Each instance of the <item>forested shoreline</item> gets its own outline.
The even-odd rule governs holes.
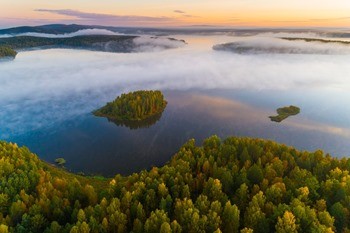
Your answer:
[[[99,51],[120,52],[131,52],[134,46],[133,43],[133,39],[137,38],[136,36],[96,35],[83,35],[85,36],[80,36],[57,38],[46,37],[26,36],[17,36],[2,38],[0,38],[0,46],[5,46],[15,50],[31,49],[38,48],[42,49],[47,48],[55,48],[86,49]]]
[[[113,179],[98,180],[93,178],[78,176],[48,165],[27,149],[11,143],[0,142],[0,232],[191,232],[345,232],[349,231],[350,191],[350,159],[337,159],[320,151],[310,152],[302,151],[267,140],[233,137],[222,140],[215,135],[204,141],[202,146],[196,146],[194,140],[188,141],[170,161],[162,167],[157,167],[127,176],[116,175]]]

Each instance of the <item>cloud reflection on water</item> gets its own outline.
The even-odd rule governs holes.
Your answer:
[[[205,37],[184,36],[189,45],[179,49],[152,53],[132,54],[115,54],[85,51],[67,50],[61,50],[29,51],[20,53],[14,61],[10,62],[0,63],[0,106],[0,137],[5,138],[48,126],[88,113],[123,92],[142,89],[183,90],[203,90],[220,89],[265,92],[281,90],[291,95],[296,91],[315,92],[330,96],[336,102],[345,101],[337,96],[331,94],[330,90],[337,90],[349,93],[350,87],[350,55],[344,55],[251,55],[244,56],[240,55],[213,51],[210,47],[219,42],[225,42],[236,39],[232,37]],[[210,100],[207,96],[206,101],[213,104],[211,108],[206,105],[194,105],[198,108],[202,108],[203,113],[227,119],[231,117],[238,119],[252,118],[252,120],[258,121],[265,111],[260,109],[258,113],[243,105],[222,100]],[[348,131],[331,126],[325,126],[308,122],[302,124],[298,122],[289,126],[343,135],[348,135]],[[286,126],[295,120],[291,119],[283,123]],[[348,106],[339,106],[345,111],[350,110]],[[264,121],[271,113],[261,117]],[[198,45],[195,41],[202,41]],[[230,109],[241,109],[236,111]]]
[[[306,119],[303,115],[303,110],[299,115],[290,117],[280,123],[271,122],[268,116],[272,113],[270,109],[259,107],[255,107],[237,100],[214,96],[210,96],[202,93],[200,94],[186,94],[186,96],[172,98],[172,102],[176,107],[191,109],[199,114],[204,114],[212,117],[214,121],[230,121],[249,126],[250,125],[259,125],[273,128],[278,127],[285,128],[285,127],[298,129],[304,131],[315,131],[319,133],[324,133],[349,138],[350,136],[350,129],[348,128],[340,127],[315,121],[311,119]]]

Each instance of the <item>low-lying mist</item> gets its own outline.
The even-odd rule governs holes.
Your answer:
[[[97,43],[96,47],[98,51],[117,52],[124,49],[129,52],[147,52],[160,51],[168,49],[172,49],[182,47],[187,43],[181,40],[178,40],[174,38],[162,37],[148,35],[140,35],[133,39],[131,44],[126,43],[121,45],[120,41],[113,41],[101,43]],[[0,35],[0,39],[5,38],[17,36],[30,36],[34,37],[57,38],[67,38],[79,36],[98,35],[113,35],[117,36],[126,34],[122,33],[116,32],[110,30],[104,29],[84,29],[76,31],[77,32],[58,34],[36,33],[31,32],[14,34],[8,34]]]
[[[105,29],[100,29],[94,28],[96,29],[85,29],[79,30],[75,32],[69,33],[57,34],[39,33],[31,32],[12,34],[6,34],[0,35],[0,38],[3,38],[17,36],[32,36],[39,37],[58,38],[64,38],[77,36],[92,35],[125,35],[122,33],[115,32]]]
[[[225,53],[212,50],[213,42],[233,40],[238,39],[225,37],[219,38],[204,38],[205,42],[199,43],[203,38],[187,36],[183,38],[190,44],[181,48],[151,53],[121,54],[74,50],[57,49],[20,52],[14,61],[8,62],[0,62],[0,138],[5,139],[12,136],[51,125],[70,118],[89,113],[124,92],[141,89],[181,90],[196,89],[204,90],[213,89],[246,90],[250,91],[269,90],[283,90],[290,92],[298,90],[315,91],[326,94],[335,90],[346,92],[350,90],[350,55],[340,55],[330,52],[328,56],[313,54],[275,54],[243,55],[231,53]],[[293,46],[299,46],[300,42],[294,41],[287,41],[282,43]],[[264,39],[261,43],[273,43],[276,39]],[[326,49],[330,49],[329,44],[314,45]],[[254,38],[256,45],[260,38]]]
[[[308,42],[301,40],[290,41],[285,39],[279,38],[259,37],[251,38],[228,43],[220,44],[213,46],[213,50],[223,51],[227,51],[242,54],[317,54],[332,55],[350,54],[350,43],[349,45],[327,41],[329,42],[314,41]],[[301,38],[313,38],[311,37],[298,37]]]

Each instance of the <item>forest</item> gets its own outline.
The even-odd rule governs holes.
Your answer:
[[[6,46],[0,46],[0,58],[5,58],[10,57],[15,58],[17,54],[17,52],[11,48]]]
[[[125,36],[103,35],[88,35],[84,36],[80,36],[61,38],[36,37],[34,36],[17,36],[4,38],[0,38],[0,46],[6,46],[18,50],[23,49],[38,48],[36,47],[61,48],[63,47],[68,48],[81,48],[102,51],[106,51],[106,49],[112,50],[116,52],[127,52],[132,49],[132,40],[137,37],[133,36]],[[111,42],[119,42],[112,44],[110,48],[106,48],[106,44]]]
[[[157,90],[153,91],[140,90],[140,91],[131,92],[117,97],[114,101],[108,103],[103,107],[93,112],[93,114],[97,116],[106,117],[113,120],[126,121],[141,121],[160,114],[163,112],[167,104],[161,91]]]
[[[204,141],[201,146],[197,146],[194,140],[190,140],[182,146],[169,162],[162,167],[155,167],[127,176],[116,175],[112,178],[100,179],[72,174],[42,161],[25,147],[19,147],[14,143],[0,142],[0,232],[136,232],[175,232],[243,232],[349,232],[350,218],[350,159],[338,159],[319,151],[312,152],[300,151],[288,146],[260,139],[230,137],[223,140],[216,136],[212,136]]]

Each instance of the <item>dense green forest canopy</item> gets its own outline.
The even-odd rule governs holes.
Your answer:
[[[350,159],[339,159],[326,155],[322,151],[308,152],[302,151],[270,141],[245,138],[229,138],[222,140],[214,136],[204,141],[202,146],[196,146],[194,140],[189,140],[165,166],[157,167],[127,176],[116,175],[113,179],[103,180],[75,175],[49,165],[41,161],[25,147],[20,148],[15,144],[0,142],[0,232],[161,232],[305,232],[349,232],[350,220]]]
[[[17,52],[11,48],[6,46],[0,46],[0,58],[6,58],[8,57],[15,58],[17,54]]]
[[[118,120],[123,121],[142,121],[159,114],[163,112],[167,104],[161,91],[151,91],[141,90],[139,91],[131,92],[117,97],[114,101],[108,103],[103,107],[93,112],[97,116],[106,117],[110,119]]]
[[[300,113],[300,108],[292,105],[291,106],[279,108],[277,110],[278,115],[276,116],[270,116],[271,121],[280,122],[284,120],[290,116],[296,115]]]

